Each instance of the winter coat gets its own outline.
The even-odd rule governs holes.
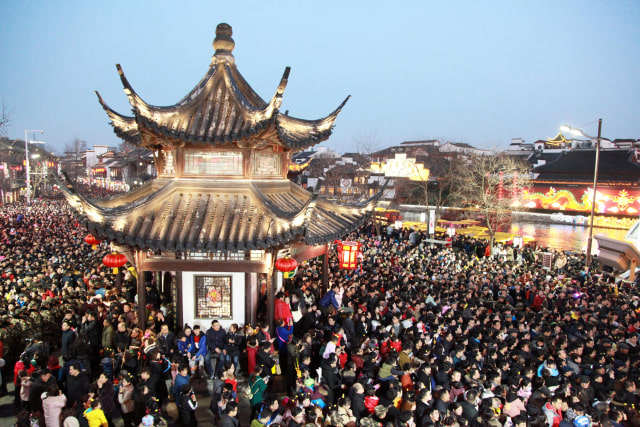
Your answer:
[[[182,426],[191,426],[196,424],[195,411],[198,405],[198,403],[192,399],[193,394],[192,392],[187,395],[180,393],[178,402],[179,420]]]
[[[57,396],[46,396],[42,401],[43,408],[44,412],[45,422],[46,427],[60,427],[60,420],[59,420],[62,408],[65,406],[67,399],[64,394],[61,394]]]
[[[68,329],[62,333],[61,354],[64,358],[65,355],[68,361],[73,357],[73,353],[72,346],[76,338],[76,333],[72,329]]]
[[[193,335],[193,339],[195,351],[195,356],[198,357],[202,356],[203,358],[206,354],[207,352],[207,345],[206,334],[201,331],[198,335]]]
[[[110,415],[114,413],[116,409],[116,402],[113,383],[111,381],[107,381],[99,390],[98,395],[100,399],[102,405],[102,409],[105,414]]]
[[[105,327],[102,332],[101,343],[103,349],[109,348],[113,348],[114,340],[114,331],[113,327],[110,325],[106,327]]]
[[[262,403],[264,397],[264,393],[267,387],[267,386],[263,379],[259,376],[255,374],[251,374],[250,379],[250,383],[251,391],[253,395],[250,402],[252,407],[253,407]]]
[[[224,350],[225,346],[224,340],[226,336],[226,331],[221,327],[217,332],[213,328],[209,328],[206,333],[206,344],[209,352],[213,353],[217,349]]]
[[[162,355],[167,356],[171,354],[176,348],[176,343],[175,345],[176,338],[174,333],[170,332],[165,336],[162,334],[157,335],[156,343],[158,347],[159,351]]]
[[[182,339],[178,339],[176,343],[177,345],[177,350],[180,355],[184,357],[188,357],[189,352],[192,356],[195,352],[195,346],[192,334],[183,341]]]
[[[135,402],[133,399],[134,385],[130,384],[126,386],[126,387],[122,386],[118,395],[118,402],[120,403],[122,412],[126,414],[133,412],[135,408]]]
[[[543,407],[543,411],[547,419],[549,427],[558,427],[563,419],[562,412],[555,410],[550,402],[547,402]]]
[[[31,407],[32,412],[42,410],[42,404],[41,395],[52,385],[57,384],[56,380],[52,375],[46,383],[42,381],[41,377],[38,376],[33,379],[32,385],[29,391],[29,400]]]
[[[89,379],[85,371],[81,371],[77,376],[68,375],[66,381],[66,394],[68,399],[71,405],[74,401],[79,405],[81,404],[80,400],[83,395],[88,393],[89,387]]]

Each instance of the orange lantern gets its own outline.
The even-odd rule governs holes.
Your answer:
[[[339,265],[341,269],[353,269],[357,267],[358,263],[358,256],[360,252],[361,243],[350,241],[342,241],[336,240],[339,260]]]
[[[109,267],[113,268],[113,274],[118,274],[118,268],[123,266],[127,263],[127,259],[125,255],[117,252],[115,252],[104,256],[103,260],[103,264]]]
[[[88,234],[85,238],[85,242],[90,245],[91,245],[93,250],[95,250],[100,243],[101,243],[101,241],[91,234]]]
[[[277,260],[276,259],[275,265],[276,269],[282,272],[289,272],[293,271],[297,268],[298,264],[296,260],[288,256],[287,257],[281,258]]]

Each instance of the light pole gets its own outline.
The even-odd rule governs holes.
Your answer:
[[[589,229],[589,233],[587,245],[586,264],[587,271],[589,270],[591,262],[591,258],[594,222],[597,188],[598,176],[599,160],[601,137],[602,120],[601,117],[598,121],[598,133],[596,138],[584,134],[581,130],[570,127],[566,125],[561,126],[560,130],[564,132],[569,132],[579,136],[587,137],[592,140],[595,139],[596,143],[595,162],[594,170],[593,189],[591,212]]]
[[[26,193],[27,205],[30,205],[30,179],[29,174],[30,170],[29,155],[29,151],[28,132],[39,132],[44,135],[44,130],[25,130],[25,155],[26,159],[25,163],[26,179]]]

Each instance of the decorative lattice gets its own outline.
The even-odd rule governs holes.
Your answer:
[[[217,318],[232,318],[232,280],[231,276],[194,275],[195,289],[195,308],[196,318],[208,319]]]

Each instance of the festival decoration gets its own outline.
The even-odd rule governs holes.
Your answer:
[[[357,242],[349,241],[342,241],[336,240],[335,243],[339,246],[337,246],[339,261],[339,265],[341,269],[353,269],[357,267],[361,244]]]
[[[221,301],[222,296],[215,287],[211,287],[206,296],[207,299],[212,303],[217,303]]]
[[[103,264],[109,267],[113,268],[113,274],[118,274],[118,268],[123,266],[127,263],[127,259],[125,255],[117,252],[112,253],[107,255],[103,257]]]
[[[101,241],[91,234],[88,234],[85,238],[85,242],[90,245],[94,251],[97,247],[101,242]]]
[[[293,271],[297,268],[298,264],[296,260],[288,256],[287,257],[281,258],[277,260],[276,259],[275,265],[276,269],[282,272],[288,272]]]

